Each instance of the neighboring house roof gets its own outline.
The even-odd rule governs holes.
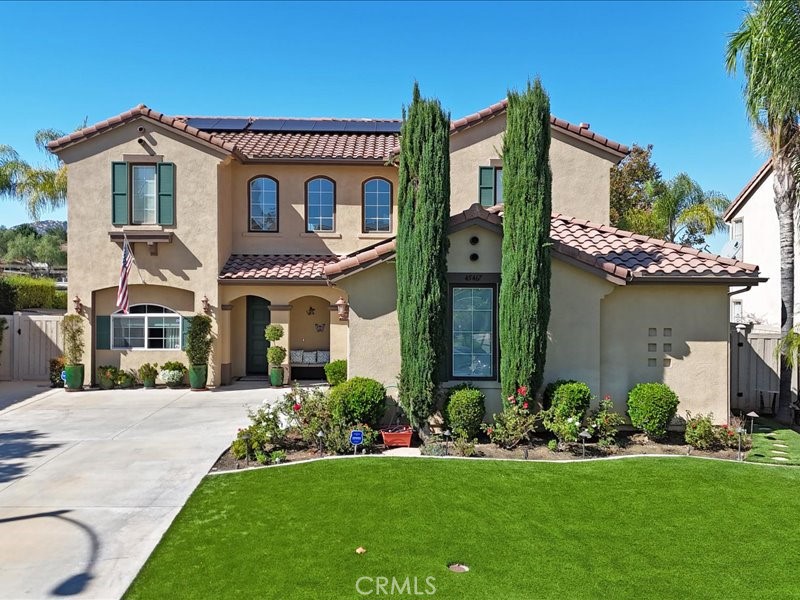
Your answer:
[[[259,282],[294,282],[325,281],[323,269],[327,265],[337,262],[341,258],[334,255],[290,254],[286,255],[275,254],[269,255],[243,254],[232,254],[228,259],[218,278],[220,282],[242,283]]]
[[[577,125],[551,115],[550,120],[552,126],[569,133],[573,134],[613,152],[624,155],[630,152],[628,147],[605,137],[590,130],[588,125],[583,124]],[[507,98],[479,111],[451,122],[451,133],[463,130],[504,113],[507,109],[508,103]]]
[[[619,285],[636,282],[664,282],[751,283],[759,281],[758,267],[701,251],[626,231],[553,213],[551,224],[551,237],[554,250],[559,257],[577,266],[590,269]],[[392,258],[396,250],[396,240],[392,239],[353,254],[325,267],[325,275],[334,280]],[[462,213],[451,216],[450,228],[462,226],[469,221],[482,220],[492,224],[502,223],[502,204],[487,210],[476,204]]]
[[[400,120],[358,119],[294,119],[218,117],[170,117],[141,104],[114,117],[62,137],[48,144],[49,150],[56,152],[137,119],[146,118],[230,153],[244,161],[281,160],[303,160],[385,162],[399,142]],[[269,130],[251,132],[248,128],[261,124]],[[315,126],[325,131],[314,131]]]
[[[760,168],[756,173],[745,185],[723,214],[723,219],[727,222],[731,221],[750,198],[755,191],[759,188],[772,171],[772,162],[769,158]]]

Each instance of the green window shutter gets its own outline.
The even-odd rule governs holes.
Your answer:
[[[181,350],[185,350],[187,345],[187,341],[189,329],[191,324],[191,317],[181,317],[182,321],[182,335]]]
[[[101,350],[106,350],[111,349],[111,325],[110,316],[97,316],[96,319],[95,335],[96,345],[96,349]]]
[[[158,223],[161,225],[174,225],[175,183],[174,178],[175,167],[174,163],[158,163],[157,168],[158,202]]]
[[[495,203],[495,192],[494,188],[495,184],[495,169],[492,167],[479,167],[479,201],[482,206],[493,206]]]
[[[124,162],[112,162],[112,223],[115,225],[128,225],[128,165]]]

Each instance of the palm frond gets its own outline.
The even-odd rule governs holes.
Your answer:
[[[800,332],[792,328],[780,341],[774,350],[775,358],[780,359],[781,356],[785,356],[787,364],[793,369],[799,364],[798,358],[800,354]]]

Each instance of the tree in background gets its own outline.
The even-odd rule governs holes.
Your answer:
[[[398,179],[398,200],[399,220],[396,262],[398,294],[397,305],[401,347],[400,402],[413,425],[418,428],[424,427],[434,408],[441,364],[445,355],[447,281],[446,277],[448,241],[447,232],[450,210],[449,115],[444,112],[438,100],[421,98],[419,88],[415,82],[411,103],[401,129],[401,148]]]
[[[502,245],[502,273],[499,303],[500,375],[504,398],[514,394],[519,387],[526,387],[533,395],[542,383],[547,349],[547,330],[550,314],[550,281],[551,277],[550,238],[552,176],[549,163],[550,133],[550,101],[540,81],[536,79],[523,93],[509,91],[506,130],[503,142],[504,230]]]
[[[41,129],[34,136],[37,147],[45,153],[46,157],[45,165],[33,166],[23,160],[13,148],[7,145],[0,145],[0,196],[5,196],[23,202],[31,219],[37,220],[44,209],[53,209],[63,206],[66,201],[67,183],[66,166],[47,150],[47,143],[64,135],[60,131],[52,129]]]
[[[670,242],[703,248],[706,246],[705,236],[727,230],[722,216],[730,202],[723,194],[713,191],[704,191],[700,185],[685,173],[681,173],[668,181],[655,180],[647,183],[645,191],[651,204],[648,211],[634,210],[631,216],[632,223],[644,231],[636,231],[658,237]],[[642,219],[637,223],[636,218]]]
[[[661,180],[661,172],[652,159],[653,145],[644,147],[634,144],[629,153],[619,164],[612,167],[610,181],[610,220],[611,224],[622,229],[633,230],[634,226],[629,223],[632,214],[636,211],[646,211],[650,205],[650,200],[646,192],[646,186],[648,182]]]
[[[61,249],[66,240],[66,231],[60,227],[54,227],[42,234],[29,224],[23,224],[10,229],[0,228],[0,255],[6,261],[10,262],[15,261],[24,263],[31,274],[40,270],[33,263],[42,263],[46,265],[44,272],[49,275],[53,267],[66,266],[66,253]]]
[[[795,0],[763,0],[752,3],[738,30],[730,36],[727,48],[726,65],[728,72],[734,74],[740,66],[745,76],[744,97],[749,119],[770,149],[773,178],[773,193],[779,224],[781,310],[782,320],[781,332],[784,339],[789,338],[794,326],[794,232],[795,226],[794,213],[797,206],[797,182],[800,175],[800,129],[798,122],[800,115],[800,4]],[[778,413],[785,419],[789,417],[792,371],[785,343],[780,356],[780,392]]]

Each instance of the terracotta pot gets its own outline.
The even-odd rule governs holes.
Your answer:
[[[413,431],[410,427],[404,427],[402,428],[396,428],[382,429],[381,433],[385,447],[410,447]]]

